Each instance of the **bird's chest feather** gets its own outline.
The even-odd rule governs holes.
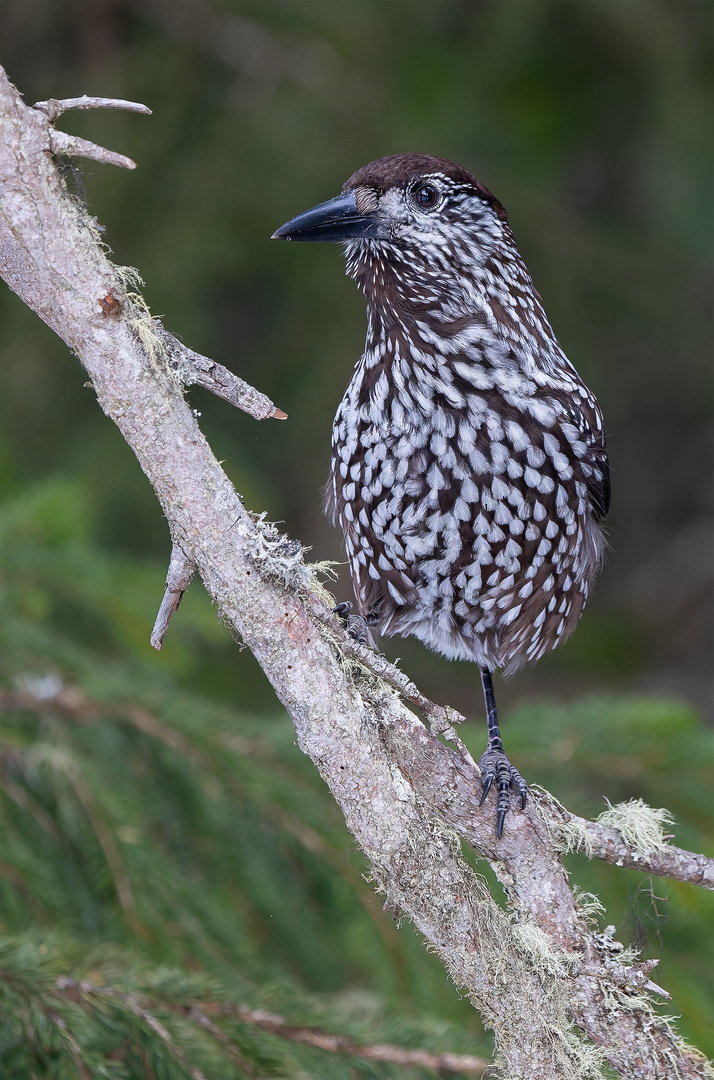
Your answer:
[[[449,636],[455,623],[483,636],[501,624],[499,602],[517,614],[527,603],[535,619],[545,610],[558,580],[583,598],[595,564],[586,474],[589,445],[570,415],[579,397],[570,386],[555,396],[507,364],[498,369],[466,357],[426,369],[413,364],[368,365],[368,357],[359,364],[335,418],[329,502],[343,530],[355,586],[363,610],[382,612],[383,633],[409,610],[420,613],[413,618],[446,619]],[[553,634],[572,611],[552,612]]]
[[[524,531],[523,522],[540,514],[540,502],[555,501],[558,487],[561,507],[574,502],[573,512],[582,496],[575,478],[578,448],[559,430],[556,403],[542,396],[536,383],[505,367],[499,370],[467,360],[436,365],[430,370],[395,359],[390,365],[360,363],[337,413],[333,430],[332,500],[334,511],[346,529],[360,536],[369,531],[384,540],[390,529],[405,541],[408,561],[417,560],[430,535],[465,534],[463,523],[477,520],[480,529],[488,519],[492,544],[499,538],[492,526],[512,525],[514,536]]]

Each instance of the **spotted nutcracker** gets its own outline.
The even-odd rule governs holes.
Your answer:
[[[355,172],[338,197],[314,207],[283,225],[273,236],[296,241],[337,241],[345,243],[347,270],[368,300],[368,327],[365,353],[357,364],[334,421],[327,507],[343,531],[359,612],[379,634],[413,636],[446,657],[473,660],[480,668],[488,722],[488,746],[481,759],[483,802],[495,780],[497,789],[497,832],[500,837],[512,787],[525,807],[528,786],[502,750],[491,672],[501,667],[508,675],[566,640],[575,628],[602,557],[603,539],[599,523],[609,509],[610,485],[602,417],[595,399],[559,346],[513,238],[505,209],[489,190],[461,166],[425,154],[400,154],[378,159]]]

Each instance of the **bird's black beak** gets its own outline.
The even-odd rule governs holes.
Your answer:
[[[278,229],[271,237],[293,241],[346,241],[354,239],[377,239],[387,237],[383,224],[374,213],[362,213],[358,208],[355,193],[349,192],[314,207],[292,219]]]

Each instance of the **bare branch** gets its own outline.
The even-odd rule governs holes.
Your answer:
[[[131,170],[136,169],[136,164],[132,159],[99,146],[91,142],[49,127],[49,148],[53,154],[71,157],[83,157]],[[70,110],[108,109],[117,109],[135,112],[145,115],[151,115],[151,111],[146,105],[121,99],[102,98],[83,95],[82,97],[65,99],[50,99],[36,103],[34,108],[44,114],[51,126],[64,113]]]
[[[114,109],[135,112],[144,115],[152,115],[152,110],[143,104],[121,99],[95,97],[84,95],[80,97],[64,99],[52,99],[36,102],[34,108],[43,111],[52,124],[64,113],[71,110],[108,109]]]
[[[195,563],[188,559],[178,545],[173,547],[167,574],[165,592],[155,622],[150,639],[150,643],[157,651],[161,650],[164,641],[172,618],[179,606],[184,593],[188,587],[196,571]]]
[[[136,163],[128,157],[106,149],[86,140],[55,129],[49,128],[49,148],[53,154],[71,157],[75,156],[88,158],[102,163],[114,165],[125,169],[132,170],[136,168]]]
[[[194,564],[224,619],[252,650],[294,723],[298,745],[316,764],[371,865],[372,881],[391,907],[404,911],[495,1031],[498,1061],[505,1079],[576,1080],[597,1076],[603,1061],[627,1080],[659,1080],[711,1076],[701,1058],[678,1039],[669,1022],[653,1012],[644,995],[648,973],[613,956],[610,938],[596,933],[568,887],[557,826],[564,819],[537,792],[524,812],[512,813],[502,841],[496,839],[492,812],[479,808],[479,772],[471,757],[439,742],[404,704],[401,694],[453,740],[453,713],[428,701],[395,666],[346,638],[318,591],[298,546],[248,512],[209,447],[182,395],[181,372],[170,366],[172,346],[155,348],[156,324],[138,317],[115,267],[111,266],[77,204],[67,196],[51,156],[47,116],[25,106],[8,82],[0,76],[0,96],[5,128],[0,150],[0,268],[7,282],[75,351],[89,373],[101,407],[118,426],[152,484],[176,544]],[[501,909],[459,853],[459,836],[492,864],[506,892],[510,913]]]
[[[188,348],[164,328],[158,319],[153,319],[153,328],[169,357],[169,367],[176,371],[184,386],[198,385],[229,402],[238,408],[259,420],[270,418],[285,420],[288,415],[277,407],[267,396],[256,390],[246,382],[218,363]]]

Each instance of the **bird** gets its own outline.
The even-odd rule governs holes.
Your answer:
[[[513,792],[525,810],[529,786],[507,757],[500,733],[493,682],[496,669],[510,675],[566,641],[574,630],[602,561],[605,545],[602,523],[610,505],[610,478],[603,418],[596,400],[561,349],[516,244],[502,203],[464,167],[431,154],[401,153],[380,158],[360,168],[344,183],[341,194],[292,218],[272,235],[290,241],[332,241],[344,244],[346,271],[367,299],[366,349],[357,363],[334,420],[326,509],[342,530],[359,614],[379,636],[411,636],[447,658],[472,660],[479,668],[486,712],[488,745],[480,760],[482,804],[496,784],[496,833],[500,841]]]

